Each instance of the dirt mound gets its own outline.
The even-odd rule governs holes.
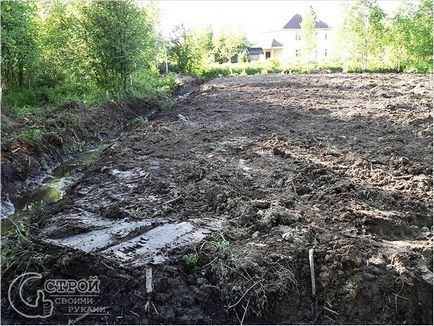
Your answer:
[[[39,224],[41,245],[53,248],[51,255],[61,262],[75,252],[69,266],[60,272],[58,263],[45,265],[51,277],[69,272],[70,277],[101,275],[101,284],[112,284],[102,292],[104,304],[110,307],[108,316],[83,315],[80,323],[350,323],[386,324],[395,323],[432,324],[432,121],[430,116],[432,86],[430,76],[397,74],[373,75],[274,75],[217,79],[203,86],[149,123],[124,133],[67,192],[63,199],[51,207]],[[316,296],[312,295],[308,249],[314,249]],[[152,293],[146,291],[146,271],[153,269]],[[45,322],[64,322],[69,317],[59,314]],[[15,318],[12,310],[5,306],[6,314]],[[84,257],[94,257],[87,266]]]

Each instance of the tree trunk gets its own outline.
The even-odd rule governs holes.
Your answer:
[[[24,78],[24,66],[22,62],[19,63],[18,80],[18,85],[21,90],[23,88]]]
[[[7,72],[7,86],[9,91],[12,91],[13,87],[13,71],[12,67],[8,67]]]

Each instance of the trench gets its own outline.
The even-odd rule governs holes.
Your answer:
[[[101,221],[98,217],[94,217],[89,220],[93,221],[88,225],[91,231],[55,239],[44,237],[46,242],[81,250],[85,252],[100,251],[105,255],[118,259],[126,260],[124,252],[128,251],[135,256],[141,256],[140,262],[148,261],[161,262],[165,259],[158,253],[163,247],[200,242],[209,233],[210,229],[219,228],[219,223],[213,223],[206,228],[197,227],[191,222],[171,223],[164,219],[146,219],[139,221],[117,223],[109,220]],[[119,134],[132,128],[131,123],[117,132],[108,140],[101,144],[81,153],[72,159],[60,164],[45,177],[37,188],[15,197],[10,198],[7,203],[2,202],[1,237],[5,237],[16,230],[20,230],[31,221],[43,216],[49,210],[49,205],[60,201],[64,196],[68,188],[82,177],[88,168],[99,158],[106,148],[110,147],[116,140]],[[128,235],[120,241],[114,239],[113,232],[121,230]],[[188,92],[174,97],[174,102],[185,99],[192,92]],[[137,236],[131,239],[130,234],[141,233]],[[137,243],[141,244],[137,250],[131,248],[136,247]],[[156,117],[155,111],[148,118]],[[142,243],[145,237],[147,243]],[[91,223],[97,223],[97,227]],[[138,231],[144,229],[142,233]]]
[[[82,176],[87,168],[91,166],[101,154],[105,148],[109,147],[121,132],[128,129],[132,125],[128,124],[113,135],[102,143],[89,149],[62,163],[51,171],[48,175],[44,177],[39,185],[34,189],[25,192],[13,197],[1,201],[1,213],[0,217],[1,233],[2,238],[12,231],[22,223],[28,221],[33,217],[39,217],[44,213],[46,205],[55,203],[62,199],[67,188]],[[184,90],[181,90],[177,95],[173,96],[173,103],[184,99],[190,95],[195,85]],[[151,119],[157,115],[158,110],[153,110],[146,116]]]
[[[37,217],[43,214],[45,209],[46,205],[54,203],[62,199],[67,188],[82,176],[87,168],[92,165],[102,152],[106,148],[112,143],[106,140],[106,142],[81,153],[75,157],[62,163],[57,167],[47,176],[46,176],[38,187],[32,191],[27,192],[19,196],[13,197],[6,202],[2,204],[1,235],[3,237],[15,229],[19,224],[27,222],[33,217]]]

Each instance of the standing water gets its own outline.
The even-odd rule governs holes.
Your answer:
[[[15,225],[26,221],[35,216],[42,215],[45,205],[59,201],[63,196],[68,186],[80,178],[88,167],[98,158],[101,153],[109,144],[105,143],[97,147],[82,153],[77,157],[62,164],[52,171],[52,174],[45,178],[39,187],[34,190],[19,197],[12,198],[9,203],[2,203],[1,235],[3,236],[14,229]]]

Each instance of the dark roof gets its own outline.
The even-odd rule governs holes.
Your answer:
[[[283,45],[275,39],[273,39],[272,42],[271,47],[283,47]]]
[[[320,20],[316,22],[315,27],[316,28],[329,28],[328,24],[327,24],[321,20]]]
[[[257,47],[253,48],[248,48],[247,50],[249,55],[257,55],[264,54],[263,49],[260,47]]]
[[[295,14],[291,19],[283,28],[284,29],[301,29],[302,16],[298,14]],[[316,22],[315,27],[316,28],[329,28],[329,26],[324,22],[320,20]]]
[[[298,14],[295,14],[291,19],[283,28],[284,29],[299,29],[301,28],[300,24],[302,20],[302,16]]]

